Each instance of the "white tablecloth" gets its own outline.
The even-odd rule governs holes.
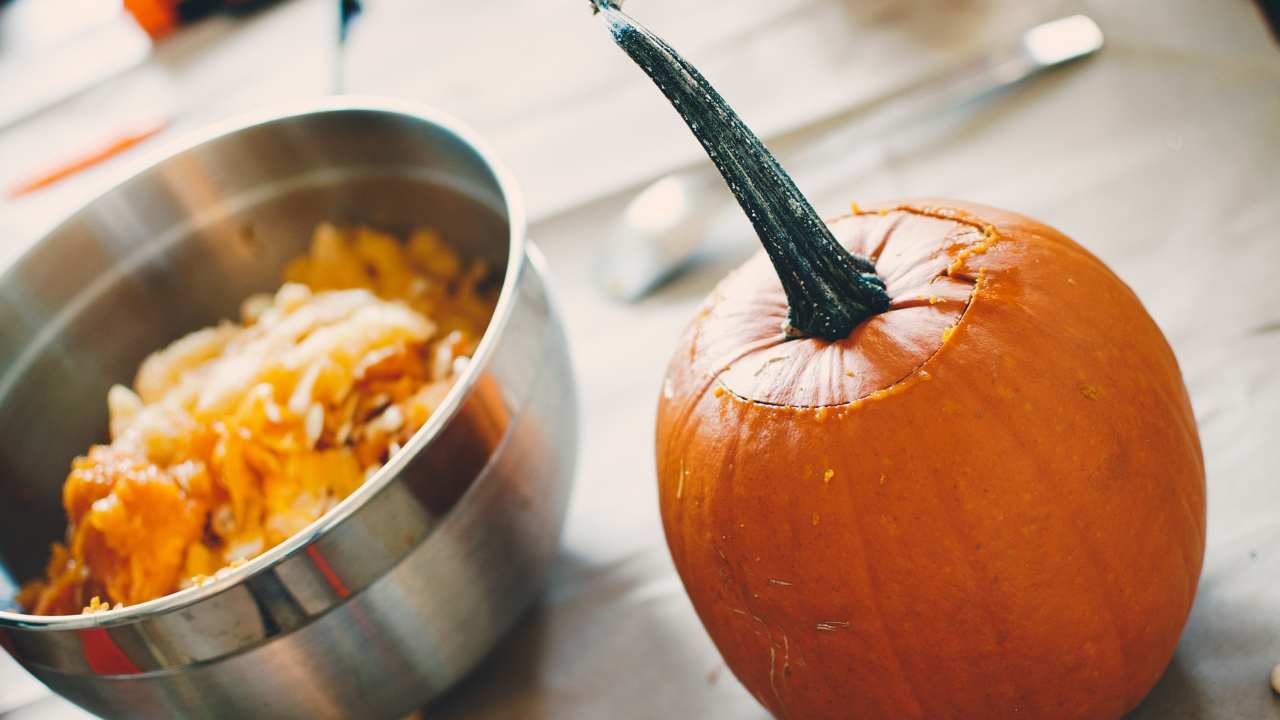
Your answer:
[[[697,63],[762,135],[793,128],[834,107],[874,96],[930,69],[944,66],[1038,19],[1084,10],[1096,18],[1108,39],[1099,57],[916,131],[874,140],[826,141],[835,152],[785,152],[782,158],[820,209],[836,214],[850,201],[907,195],[951,195],[1019,210],[1056,225],[1098,254],[1132,285],[1176,347],[1200,425],[1209,481],[1209,553],[1195,609],[1174,663],[1134,718],[1280,719],[1280,701],[1268,690],[1267,676],[1280,654],[1280,312],[1280,53],[1253,5],[1245,0],[1018,1],[838,0],[632,0],[628,8]],[[532,231],[549,257],[571,335],[585,411],[579,471],[559,565],[543,602],[481,669],[430,713],[431,717],[562,718],[739,718],[765,715],[721,663],[680,587],[662,541],[653,475],[652,422],[659,380],[678,332],[712,283],[753,248],[749,228],[729,212],[714,234],[719,252],[663,293],[633,307],[607,302],[590,280],[593,263],[630,186],[699,157],[697,146],[655,91],[607,40],[581,0],[512,0],[506,3],[374,0],[352,37],[349,88],[422,98],[462,116],[491,138],[525,185],[537,221]],[[148,98],[127,111],[108,92],[96,92],[0,136],[0,184],[107,109],[122,118],[146,105],[181,109],[180,127],[274,100],[326,91],[330,3],[296,0],[239,27],[217,20],[170,42],[148,66],[120,80],[120,97]],[[11,225],[10,253],[131,163],[125,158],[22,202],[0,207],[0,224]],[[8,665],[0,665],[0,716],[8,718],[81,716]]]

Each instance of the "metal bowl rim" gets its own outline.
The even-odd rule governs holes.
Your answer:
[[[474,355],[463,374],[449,392],[441,406],[394,456],[349,496],[325,514],[289,538],[211,582],[181,590],[129,607],[90,614],[47,616],[0,610],[0,626],[35,631],[74,630],[128,624],[190,606],[213,596],[277,564],[329,533],[390,483],[454,416],[483,370],[491,363],[497,337],[503,334],[513,312],[516,288],[527,262],[527,217],[523,199],[512,174],[475,132],[450,115],[415,102],[376,96],[347,95],[289,103],[233,117],[185,135],[130,167],[104,191],[84,203],[13,260],[0,278],[0,283],[8,282],[12,273],[49,238],[54,236],[83,212],[130,181],[196,148],[258,126],[314,115],[353,112],[371,112],[404,116],[454,135],[477,154],[494,177],[506,211],[508,231],[508,262],[497,304]],[[470,495],[471,487],[451,510],[452,513]]]

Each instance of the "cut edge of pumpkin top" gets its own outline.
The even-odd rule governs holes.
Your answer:
[[[743,402],[794,409],[815,409],[856,405],[886,396],[930,377],[927,368],[959,328],[980,287],[983,271],[972,272],[965,261],[986,252],[1000,237],[994,227],[939,209],[900,206],[865,212],[854,206],[854,211],[829,223],[834,235],[846,248],[872,259],[891,299],[890,309],[863,322],[846,338],[831,342],[816,338],[787,339],[780,332],[788,307],[784,291],[766,257],[757,256],[724,282],[699,331],[699,353],[713,362],[715,393]],[[724,338],[725,348],[717,348],[712,338]],[[736,347],[737,357],[725,356]],[[742,353],[744,339],[751,349]]]

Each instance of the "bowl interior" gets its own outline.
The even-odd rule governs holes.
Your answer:
[[[100,197],[50,234],[0,278],[0,438],[0,565],[0,609],[13,609],[12,598],[20,583],[42,574],[51,543],[65,534],[61,487],[72,459],[106,437],[106,392],[112,383],[129,383],[143,357],[186,333],[237,315],[240,302],[250,294],[278,288],[284,264],[305,251],[315,225],[323,221],[366,223],[401,234],[422,225],[433,227],[466,256],[487,258],[498,273],[506,273],[512,233],[502,183],[472,145],[450,130],[416,115],[376,109],[342,109],[311,112],[242,127],[175,154]]]

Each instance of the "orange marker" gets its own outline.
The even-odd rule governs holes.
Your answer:
[[[93,166],[125,151],[135,146],[158,133],[167,126],[169,120],[162,120],[151,125],[130,131],[101,146],[34,178],[21,183],[10,190],[9,194],[11,198],[16,198],[46,187]]]

